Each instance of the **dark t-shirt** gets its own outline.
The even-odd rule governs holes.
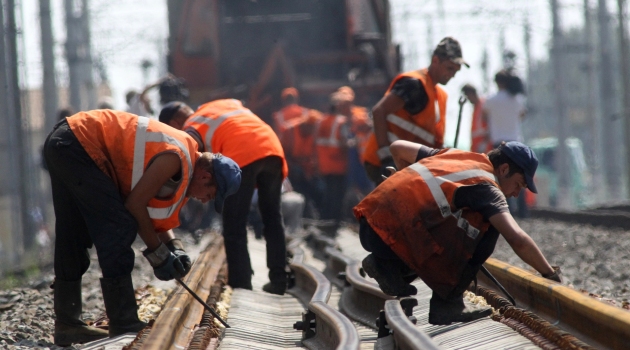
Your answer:
[[[475,185],[461,187],[454,193],[454,204],[456,208],[469,208],[474,211],[481,213],[485,221],[496,214],[509,211],[506,199],[503,193],[496,187],[490,184],[483,183]],[[425,146],[421,146],[415,161],[437,154],[440,150]],[[490,230],[496,230],[491,225]]]
[[[401,98],[404,102],[404,108],[409,114],[414,115],[422,111],[428,105],[428,96],[424,87],[421,81],[417,79],[408,77],[404,77],[395,82],[390,92]]]

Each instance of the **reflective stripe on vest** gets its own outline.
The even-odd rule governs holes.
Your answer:
[[[184,153],[188,167],[188,174],[182,174],[182,176],[186,176],[191,179],[193,170],[191,156],[187,148],[178,140],[166,134],[159,132],[148,132],[149,117],[138,117],[138,123],[135,137],[133,163],[131,189],[133,189],[142,176],[145,170],[145,155],[146,143],[151,142],[162,142],[171,144],[176,146]],[[170,206],[165,208],[161,208],[147,207],[149,214],[152,219],[165,219],[170,217],[185,197],[183,194],[177,202]]]
[[[459,182],[468,179],[478,177],[484,177],[496,182],[494,174],[478,169],[474,169],[457,172],[435,177],[427,167],[419,163],[416,163],[409,166],[409,168],[417,172],[423,179],[427,185],[441,213],[444,218],[451,215],[457,219],[457,226],[466,231],[467,235],[472,239],[476,239],[481,230],[474,227],[466,220],[461,217],[462,209],[452,214],[450,206],[445,194],[441,189],[440,185],[445,182]]]
[[[335,117],[335,120],[331,127],[331,131],[329,136],[325,138],[319,138],[319,136],[316,140],[316,143],[318,146],[333,147],[337,148],[341,147],[339,139],[337,137],[337,130],[339,129],[340,123],[341,125],[340,120],[342,118]]]
[[[392,143],[395,141],[400,140],[400,138],[393,133],[394,132],[389,132],[387,133],[389,142]]]
[[[440,115],[440,111],[438,101],[436,97],[434,106],[435,110],[435,120],[437,124],[439,122],[441,117]],[[437,93],[436,91],[436,95],[437,97]]]
[[[239,109],[222,114],[215,118],[210,118],[203,116],[193,116],[190,120],[195,123],[208,125],[209,128],[205,135],[200,135],[203,139],[207,152],[212,152],[212,144],[211,142],[214,134],[217,129],[223,121],[232,116],[244,114],[254,114],[248,109]]]
[[[434,144],[435,140],[435,136],[431,133],[424,129],[398,116],[393,114],[389,114],[386,119],[389,122],[420,138],[424,140],[429,144]],[[438,107],[436,118],[440,119],[439,118],[439,109]]]

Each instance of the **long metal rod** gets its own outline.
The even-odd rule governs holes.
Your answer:
[[[200,303],[217,319],[227,328],[231,328],[220,316],[216,311],[205,302],[193,291],[181,280],[181,279],[177,278],[175,280],[185,289]]]

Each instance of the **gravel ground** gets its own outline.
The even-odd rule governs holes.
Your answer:
[[[54,276],[51,270],[21,288],[0,291],[0,349],[64,349],[53,344],[54,323],[53,300],[53,290],[49,288]],[[82,280],[83,304],[83,320],[87,322],[97,320],[105,314],[99,278],[102,277],[94,249],[91,249],[91,265]],[[133,247],[136,255],[135,264],[132,276],[135,288],[145,287],[149,285],[167,290],[175,288],[175,281],[165,282],[155,279],[153,270],[142,254],[142,250],[146,248],[141,241],[137,240]],[[194,259],[210,238],[210,234],[203,238],[198,245],[190,234],[178,234],[190,254]],[[70,349],[79,348],[73,345]]]
[[[630,300],[630,232],[619,229],[599,227],[550,220],[530,219],[518,220],[520,226],[533,238],[551,264],[560,266],[563,274],[563,283],[578,290],[582,290],[600,295],[605,301],[621,307],[624,300]],[[501,260],[530,271],[535,271],[523,262],[514,253],[505,240],[501,236],[492,257]]]
[[[552,265],[561,265],[564,276],[564,284],[579,289],[598,294],[619,306],[624,299],[630,299],[630,233],[622,230],[570,224],[556,221],[528,219],[518,221],[522,228],[532,236]],[[22,288],[0,291],[0,349],[62,349],[53,345],[54,314],[53,309],[52,290],[48,287],[52,281],[52,271]],[[95,320],[104,314],[104,309],[99,280],[101,274],[94,253],[92,265],[83,279],[84,320]],[[138,241],[134,246],[137,258],[133,274],[135,288],[151,285],[164,289],[175,288],[175,283],[158,281],[154,278],[152,269],[142,256],[141,251],[145,246]],[[493,257],[531,271],[513,252],[504,240],[500,238]],[[190,234],[179,235],[193,257],[205,245],[204,240],[210,239],[210,235],[205,236],[201,243],[196,245]]]

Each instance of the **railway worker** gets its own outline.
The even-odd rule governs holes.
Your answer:
[[[282,135],[287,128],[291,125],[292,120],[299,118],[303,120],[308,118],[309,109],[306,108],[299,105],[299,93],[297,89],[293,87],[282,89],[281,96],[282,104],[283,108],[273,114],[274,124],[274,130],[281,139]]]
[[[486,153],[493,149],[492,145],[488,140],[488,128],[487,121],[482,118],[482,109],[484,101],[478,94],[476,88],[470,84],[465,84],[461,89],[466,97],[473,105],[473,110],[471,126],[471,151],[478,153]]]
[[[228,284],[233,288],[252,289],[252,269],[247,244],[247,221],[254,189],[258,188],[258,204],[264,226],[263,235],[266,241],[268,274],[270,282],[262,286],[265,292],[281,295],[285,293],[287,286],[286,259],[286,245],[281,210],[281,195],[283,179],[288,176],[288,168],[280,141],[270,126],[235,99],[222,99],[206,103],[194,111],[182,102],[171,102],[162,109],[159,117],[160,121],[187,132],[196,140],[201,150],[219,152],[231,158],[241,167],[242,175],[241,186],[235,194],[226,199],[223,212],[223,231],[228,267]]]
[[[491,309],[470,304],[463,300],[463,294],[481,266],[493,251],[500,233],[518,256],[546,278],[561,282],[559,271],[551,267],[536,244],[518,225],[509,212],[505,197],[514,197],[524,188],[537,192],[533,179],[538,163],[536,156],[530,148],[519,142],[504,143],[486,155],[454,149],[437,149],[406,141],[396,141],[390,147],[395,162],[400,170],[388,178],[354,208],[355,217],[360,221],[360,239],[364,248],[372,253],[361,262],[365,272],[377,280],[381,289],[388,295],[409,295],[417,292],[415,287],[408,283],[418,275],[434,292],[430,301],[429,324],[446,324],[471,321],[491,314]]]
[[[134,264],[134,252],[131,246],[138,234],[147,247],[143,254],[152,266],[156,277],[164,281],[182,277],[190,270],[192,262],[179,240],[175,238],[171,229],[178,226],[178,212],[189,197],[220,202],[239,188],[240,170],[231,159],[215,154],[198,152],[195,140],[187,134],[145,117],[139,117],[126,112],[107,110],[95,110],[75,114],[58,122],[45,142],[44,156],[50,173],[56,221],[54,304],[56,314],[54,340],[56,345],[69,345],[140,330],[147,325],[138,319],[136,302],[131,275]],[[88,249],[93,245],[96,249],[103,276],[100,280],[107,315],[109,319],[109,332],[86,325],[80,318],[82,312],[81,281],[90,264]]]
[[[442,148],[445,127],[447,94],[438,84],[446,84],[460,69],[462,64],[469,66],[463,59],[460,45],[458,41],[451,37],[445,37],[437,46],[434,51],[428,68],[399,74],[393,81],[384,96],[372,109],[374,132],[366,145],[364,166],[369,178],[377,185],[381,183],[385,167],[394,165],[388,146],[397,139],[406,140],[426,145],[435,148]]]
[[[316,133],[320,122],[323,117],[321,112],[314,110],[310,110],[306,119],[298,118],[293,119],[294,123],[291,123],[282,135],[281,142],[284,149],[287,163],[290,170],[289,177],[290,182],[294,190],[300,194],[304,195],[305,201],[303,216],[312,219],[318,217],[315,212],[320,207],[321,191],[322,186],[319,185],[319,173],[317,169],[317,158],[315,142]]]

